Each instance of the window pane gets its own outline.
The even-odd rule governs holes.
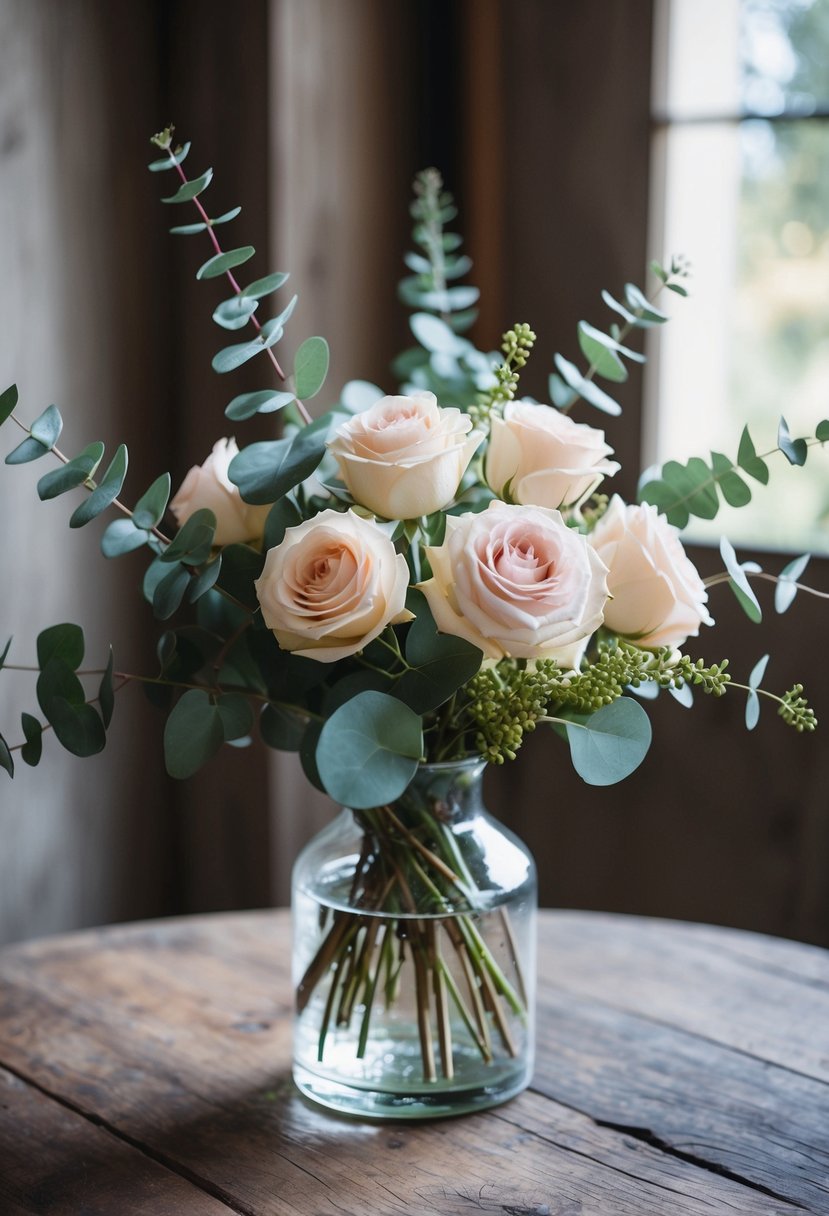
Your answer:
[[[735,459],[743,423],[749,423],[759,452],[775,448],[778,417],[785,415],[793,435],[813,433],[818,422],[829,416],[829,121],[817,119],[670,124],[656,133],[656,151],[665,163],[664,237],[652,243],[657,254],[683,253],[693,262],[692,298],[671,304],[674,320],[654,337],[656,359],[649,373],[649,441],[645,460],[683,459],[713,449]],[[752,481],[753,503],[739,511],[723,507],[713,523],[693,522],[689,532],[697,539],[713,539],[723,531],[741,545],[829,552],[829,450],[814,448],[804,469],[792,469],[780,453],[770,457],[771,483],[767,489]],[[806,80],[820,59],[813,47],[795,70],[789,80]],[[805,16],[829,12],[829,0],[790,4]],[[744,7],[778,13],[783,4],[750,0]],[[829,25],[822,55],[829,63]]]
[[[740,50],[742,62],[742,109],[749,114],[772,115],[787,111],[808,114],[829,102],[829,73],[826,68],[829,51],[829,2],[825,0],[742,0],[740,26]]]

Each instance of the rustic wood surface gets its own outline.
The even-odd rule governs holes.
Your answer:
[[[544,913],[540,922],[539,1060],[532,1089],[501,1108],[473,1116],[418,1125],[361,1122],[325,1113],[297,1095],[290,1080],[289,920],[283,911],[159,921],[47,939],[0,951],[0,1214],[39,1213],[97,1216],[283,1216],[504,1213],[516,1216],[586,1216],[829,1213],[829,954],[813,947],[698,925],[585,913]]]

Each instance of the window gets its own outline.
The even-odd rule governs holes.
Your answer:
[[[743,423],[748,423],[760,453],[776,446],[777,419],[784,414],[792,435],[813,435],[818,421],[829,416],[829,0],[656,0],[658,65],[654,85],[654,177],[662,197],[654,200],[651,247],[660,254],[683,253],[693,263],[692,298],[670,307],[675,319],[658,334],[648,385],[645,463],[700,454],[700,440],[735,459]],[[816,448],[803,469],[791,469],[781,454],[772,458],[773,476],[767,489],[752,481],[753,503],[738,512],[725,507],[710,525],[694,520],[688,534],[702,541],[724,532],[743,546],[829,552],[829,455]]]

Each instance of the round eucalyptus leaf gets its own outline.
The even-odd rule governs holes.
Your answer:
[[[13,384],[0,394],[0,425],[10,417],[14,410],[18,402],[18,390],[16,384]]]
[[[401,795],[413,777],[422,754],[422,725],[420,717],[400,701],[381,692],[365,691],[342,705],[326,722],[322,729],[316,751],[316,761],[320,777],[327,792],[336,801],[355,809],[361,809],[385,804]]]
[[[294,362],[294,373],[296,394],[299,399],[308,399],[316,395],[323,386],[328,371],[329,359],[329,350],[327,341],[323,337],[314,336],[305,340],[298,349]]]
[[[167,720],[164,733],[164,750],[167,772],[174,778],[185,779],[193,775],[218,751],[225,739],[225,732],[222,717],[217,706],[213,704],[207,692],[200,689],[190,689],[183,694],[174,707]]]
[[[640,765],[650,746],[652,735],[649,717],[639,703],[623,696],[593,714],[582,722],[571,721],[565,725],[574,768],[587,784],[601,786],[614,784],[624,779]]]
[[[257,300],[275,291],[287,281],[289,274],[285,272],[276,272],[251,283],[242,290],[242,297]]]
[[[39,763],[42,753],[42,725],[38,719],[29,713],[23,712],[21,716],[21,723],[26,742],[21,749],[21,757],[25,763],[33,767]]]
[[[42,631],[38,636],[36,645],[37,649],[38,665],[42,671],[51,659],[59,658],[74,672],[82,663],[85,651],[84,634],[80,626],[72,623],[66,623],[52,626]]]

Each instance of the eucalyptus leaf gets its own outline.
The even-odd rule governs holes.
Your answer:
[[[316,751],[316,761],[320,777],[327,792],[336,801],[355,809],[381,806],[401,796],[415,774],[422,752],[422,730],[420,717],[400,701],[381,692],[368,691],[358,695],[335,711],[322,728]]]
[[[738,465],[754,479],[765,485],[769,480],[769,470],[764,460],[757,455],[753,441],[749,432],[748,426],[745,426],[742,433],[738,451]]]
[[[577,367],[559,354],[555,354],[554,361],[559,372],[566,383],[577,395],[604,412],[615,416],[621,414],[621,406],[592,381],[583,376]]]
[[[806,440],[802,438],[792,439],[785,418],[781,417],[778,429],[778,446],[791,465],[800,466],[805,464],[808,452]]]
[[[73,672],[79,668],[84,658],[85,648],[84,634],[80,626],[72,623],[65,623],[52,626],[42,631],[37,638],[36,645],[38,665],[42,671],[53,658],[61,659]]]
[[[143,495],[139,499],[133,511],[133,523],[136,528],[149,530],[158,525],[164,516],[169,498],[171,486],[171,478],[169,473],[164,473],[157,478]]]
[[[167,720],[164,733],[164,749],[166,769],[170,776],[179,779],[186,779],[195,774],[220,748],[225,739],[225,729],[219,709],[211,700],[207,692],[199,689],[190,689],[183,694],[174,707]]]
[[[314,336],[305,340],[297,350],[294,361],[294,381],[297,398],[304,400],[314,397],[321,389],[326,379],[329,363],[329,349],[327,341],[323,337]]]
[[[625,298],[629,307],[636,315],[636,321],[638,325],[656,325],[666,323],[669,319],[667,314],[657,308],[646,298],[641,290],[635,284],[627,283],[624,289]]]
[[[114,710],[114,697],[113,676],[114,658],[112,648],[110,647],[108,661],[99,686],[98,698],[102,720],[105,729],[109,728]]]
[[[194,603],[211,589],[217,581],[221,572],[222,562],[222,555],[220,552],[213,561],[207,564],[197,576],[192,580],[189,592],[189,602]]]
[[[60,435],[63,425],[62,418],[56,405],[52,404],[33,422],[30,428],[31,436],[49,450],[53,447]]]
[[[228,330],[234,331],[244,327],[258,307],[258,300],[245,300],[241,296],[236,295],[220,303],[212,314],[212,318],[216,324]]]
[[[111,559],[129,553],[143,546],[150,538],[150,533],[145,530],[137,529],[131,519],[116,519],[109,524],[101,538],[101,549],[104,556]]]
[[[753,690],[759,687],[764,677],[770,656],[766,654],[756,663],[749,676],[749,688]]]
[[[266,552],[280,544],[284,538],[286,530],[290,527],[298,526],[302,521],[302,516],[295,504],[289,498],[281,497],[272,507],[266,519],[263,538],[263,551]]]
[[[265,414],[274,412],[292,403],[295,399],[295,395],[290,392],[275,390],[260,390],[242,394],[234,398],[225,409],[225,415],[232,420],[236,421],[248,419],[258,413]]]
[[[190,181],[183,183],[174,195],[160,199],[164,204],[175,204],[191,201],[204,191],[212,180],[213,171],[210,167],[200,176]]]
[[[753,689],[748,689],[745,712],[745,722],[747,730],[753,730],[759,722],[760,712],[760,698]]]
[[[410,319],[409,323],[414,336],[421,345],[431,352],[444,352],[449,354],[458,355],[464,352],[468,345],[466,340],[458,337],[448,325],[439,318],[427,313],[415,313]]]
[[[107,508],[117,497],[123,485],[128,465],[128,455],[126,446],[122,444],[118,448],[102,480],[85,501],[78,506],[70,518],[69,524],[71,528],[77,528],[85,525]]]
[[[38,719],[29,713],[23,712],[21,716],[21,724],[26,742],[21,749],[21,757],[27,765],[34,767],[39,763],[42,755],[42,736],[43,730],[42,725]]]
[[[285,272],[276,272],[254,281],[243,289],[241,294],[243,298],[258,300],[280,288],[289,279],[289,274]]]
[[[425,597],[420,591],[412,590],[407,598],[407,606],[416,616],[408,631],[405,650],[406,660],[412,668],[404,672],[394,690],[394,694],[420,715],[438,707],[447,700],[480,669],[483,656],[480,650],[464,639],[450,634],[439,633]]]
[[[219,216],[210,220],[211,227],[228,222],[234,219],[240,214],[242,209],[241,206],[236,206]]]
[[[208,279],[221,276],[236,267],[245,263],[254,256],[255,250],[253,246],[244,246],[216,254],[201,265],[196,274],[197,280]]]
[[[200,565],[209,558],[213,544],[217,523],[215,513],[207,508],[199,508],[188,517],[170,544],[160,556],[163,562],[181,562],[191,566]]]
[[[30,462],[47,455],[50,449],[29,435],[5,457],[5,464],[10,465],[16,465]]]
[[[84,449],[81,453],[66,464],[46,474],[40,478],[37,484],[38,495],[42,501],[49,500],[80,485],[93,476],[104,454],[104,443],[94,442]]]
[[[274,503],[315,471],[325,452],[325,442],[331,420],[329,416],[324,416],[287,439],[250,444],[232,459],[228,472],[229,479],[238,487],[243,501],[253,505],[264,505]]]
[[[775,588],[774,603],[776,611],[781,614],[786,611],[795,598],[798,590],[796,583],[804,572],[810,559],[810,554],[805,554],[788,563],[780,573],[779,580]]]
[[[18,390],[16,384],[13,384],[0,394],[0,425],[2,425],[12,414],[18,402]]]
[[[190,151],[191,143],[188,141],[174,152],[171,149],[169,155],[155,160],[148,165],[148,169],[152,172],[158,172],[173,168],[182,163]]]
[[[13,779],[14,773],[14,760],[8,745],[2,735],[0,735],[0,768],[3,768]]]
[[[169,229],[169,233],[175,235],[191,235],[199,233],[208,229],[209,225],[204,222],[195,222],[190,224],[173,226]]]
[[[720,551],[729,576],[729,584],[747,616],[755,623],[759,623],[762,619],[762,612],[756,596],[750,585],[745,572],[739,563],[733,547],[727,538],[723,536],[720,543]]]
[[[829,441],[829,420],[822,420],[816,427],[815,435],[818,441],[822,443]],[[0,422],[2,422],[2,398],[0,398]]]
[[[650,746],[652,735],[650,722],[646,713],[639,703],[623,695],[593,714],[582,723],[567,722],[566,731],[574,767],[587,784],[601,786],[614,784],[624,779],[640,765]]]
[[[711,452],[713,473],[723,497],[730,507],[739,508],[746,505],[751,501],[752,495],[750,488],[735,470],[731,461],[721,453]]]
[[[168,573],[162,576],[155,586],[152,595],[152,600],[154,613],[157,618],[163,620],[169,619],[179,607],[188,588],[190,581],[190,575],[188,569],[181,564],[177,564],[170,569]]]

